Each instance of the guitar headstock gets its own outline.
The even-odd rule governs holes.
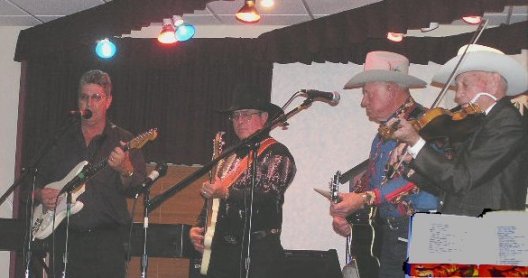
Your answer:
[[[216,134],[214,139],[213,140],[213,156],[212,158],[214,159],[219,156],[222,152],[223,147],[225,144],[225,143],[223,139],[223,135],[226,133],[223,131],[218,131]]]
[[[339,181],[341,176],[341,172],[339,171],[337,171],[335,175],[333,177],[331,181],[329,186],[330,188],[330,201],[333,203],[339,203],[341,200],[339,196],[339,187],[340,183]]]
[[[158,135],[158,133],[157,128],[153,128],[141,134],[130,140],[128,144],[127,145],[127,149],[139,149],[143,147],[148,141],[152,141],[156,139]]]

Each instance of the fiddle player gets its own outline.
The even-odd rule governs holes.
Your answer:
[[[218,169],[218,178],[213,183],[205,182],[200,192],[204,198],[220,198],[220,204],[215,231],[212,241],[210,262],[207,273],[208,278],[226,278],[243,277],[245,273],[244,261],[248,240],[251,242],[249,277],[256,278],[278,277],[284,254],[280,239],[282,224],[282,206],[284,202],[284,193],[293,180],[296,172],[295,162],[287,147],[277,141],[265,133],[255,139],[260,147],[257,153],[254,192],[254,204],[249,204],[249,195],[252,184],[251,167],[248,162],[249,148],[244,146],[225,160]],[[261,89],[252,85],[239,84],[235,87],[232,105],[225,112],[229,117],[236,135],[241,140],[248,138],[264,127],[277,116],[284,113],[281,108],[263,99]],[[206,223],[205,214],[206,206],[204,206],[195,226],[190,229],[189,235],[195,249],[200,253],[204,253],[204,227]],[[248,221],[246,216],[251,206],[253,207],[250,237],[244,237]]]
[[[362,261],[361,253],[357,259],[360,275],[367,277],[404,277],[403,264],[406,258],[408,229],[410,215],[416,211],[435,211],[439,204],[438,199],[432,194],[421,189],[415,184],[398,175],[389,178],[387,166],[391,151],[397,146],[397,141],[389,138],[385,138],[380,134],[376,134],[372,143],[369,159],[368,169],[355,186],[354,192],[346,193],[340,193],[341,202],[337,204],[331,204],[330,213],[333,218],[333,228],[335,232],[343,236],[351,235],[351,228],[347,220],[355,213],[359,213],[363,207],[376,207],[378,214],[375,219],[376,227],[376,241],[381,233],[380,252],[379,256],[380,262],[379,274],[366,260]],[[410,88],[418,88],[426,86],[426,82],[408,74],[409,60],[400,54],[383,51],[374,51],[368,53],[365,60],[364,71],[356,75],[346,83],[344,89],[362,88],[363,95],[361,106],[365,109],[369,120],[379,124],[384,127],[386,122],[399,117],[410,119],[418,117],[425,109],[410,96]]]
[[[455,76],[455,102],[463,107],[472,104],[478,105],[485,115],[474,133],[455,148],[453,160],[446,159],[429,147],[408,121],[400,118],[399,129],[392,134],[394,138],[408,145],[408,154],[403,158],[415,172],[410,178],[423,177],[429,180],[431,185],[444,192],[444,203],[441,209],[442,213],[478,216],[488,209],[497,210],[524,210],[528,183],[528,149],[525,144],[528,140],[528,127],[518,111],[506,97],[522,93],[528,89],[528,71],[512,58],[495,49],[478,45],[471,45]],[[459,50],[459,55],[448,61],[433,78],[433,83],[446,84],[465,46]],[[403,146],[393,153],[392,161],[402,154]]]

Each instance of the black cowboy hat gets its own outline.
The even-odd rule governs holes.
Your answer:
[[[284,113],[283,109],[276,105],[264,99],[265,93],[262,89],[252,84],[237,84],[233,92],[233,97],[231,105],[227,109],[219,111],[225,113],[232,113],[233,111],[245,109],[255,109],[260,111],[267,112],[269,115],[268,119],[273,119],[279,115]]]

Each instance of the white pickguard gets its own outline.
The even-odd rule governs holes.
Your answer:
[[[50,235],[53,231],[62,221],[66,217],[67,211],[67,194],[65,192],[59,196],[56,207],[55,220],[55,226],[53,223],[54,211],[44,208],[42,204],[39,204],[34,210],[34,217],[32,235],[33,239],[44,239]],[[62,180],[50,183],[44,187],[48,188],[60,190],[70,181],[77,176],[88,163],[87,161],[82,161],[73,168]],[[85,184],[81,185],[76,190],[72,191],[72,201],[71,214],[74,214],[78,212],[83,208],[84,204],[76,199],[85,191]]]

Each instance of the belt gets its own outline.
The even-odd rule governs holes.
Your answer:
[[[268,236],[273,235],[280,235],[281,229],[275,228],[273,229],[264,230],[256,231],[252,232],[252,236],[256,239],[262,239]]]
[[[94,227],[87,228],[85,227],[81,228],[75,227],[70,227],[70,232],[79,233],[86,233],[101,232],[115,230],[119,230],[121,226],[113,224],[109,224],[111,225],[102,225]]]
[[[280,235],[281,231],[281,229],[275,228],[272,229],[262,230],[252,232],[251,235],[253,239],[260,240],[265,238],[269,236],[276,236]],[[229,234],[225,234],[223,237],[224,242],[233,245],[238,245],[240,242],[240,236]]]

